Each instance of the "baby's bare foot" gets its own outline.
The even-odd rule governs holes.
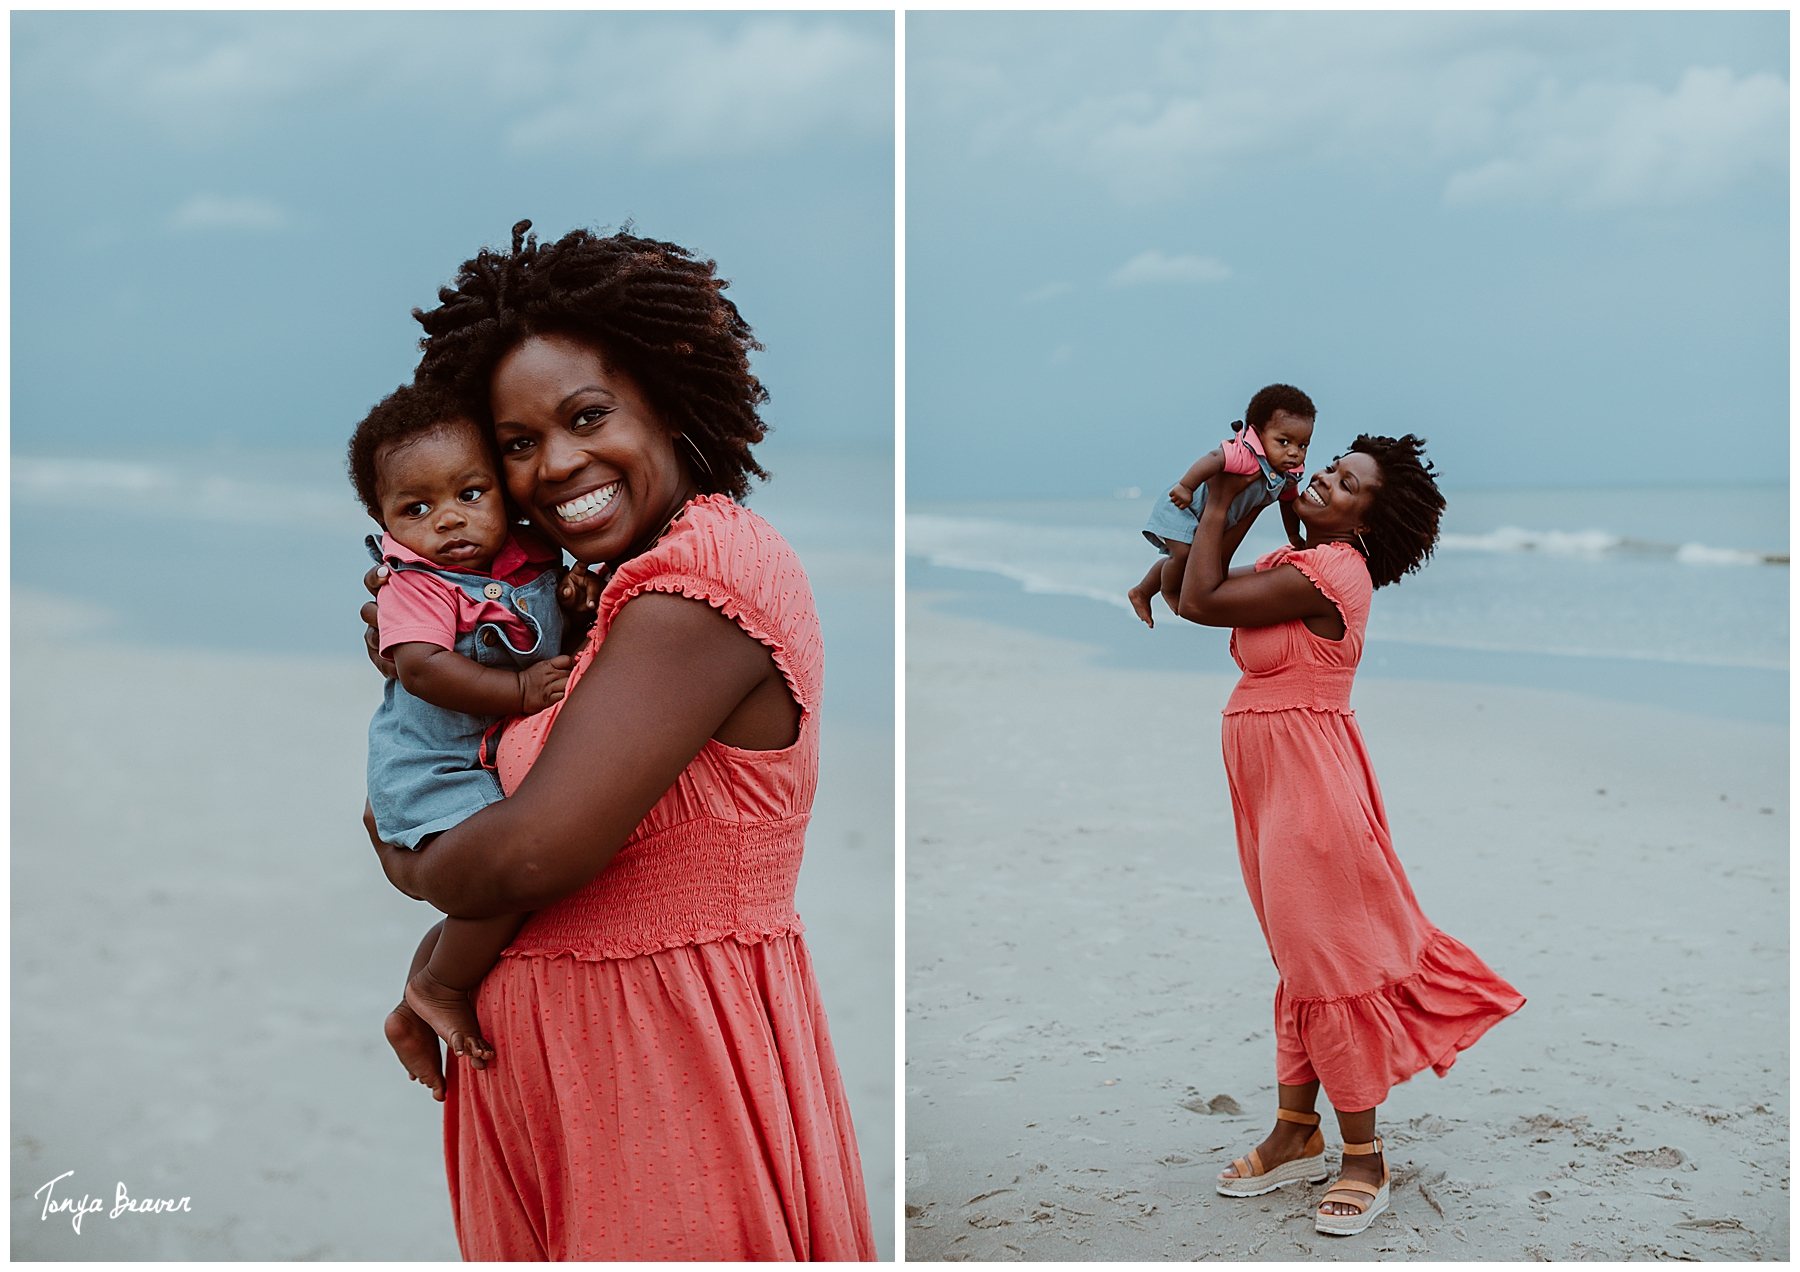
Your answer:
[[[467,1059],[478,1069],[485,1068],[485,1061],[493,1057],[494,1051],[481,1035],[480,1026],[468,993],[443,984],[434,977],[428,966],[421,968],[409,981],[405,990],[405,1001],[436,1034],[447,1042],[453,1052]]]
[[[438,1039],[432,1030],[405,1001],[388,1014],[384,1027],[385,1035],[412,1079],[426,1085],[438,1102],[445,1099],[446,1086]]]
[[[1139,585],[1131,589],[1128,593],[1128,598],[1135,613],[1147,625],[1153,628],[1154,622],[1150,607],[1151,598],[1153,594]]]

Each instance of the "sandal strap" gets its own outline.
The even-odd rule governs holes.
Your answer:
[[[1321,1212],[1326,1205],[1334,1203],[1354,1206],[1358,1215],[1366,1213],[1373,1204],[1373,1198],[1356,1193],[1341,1191],[1335,1185],[1320,1201],[1319,1208]]]
[[[1263,1165],[1258,1152],[1256,1148],[1251,1148],[1243,1159],[1251,1168],[1249,1177],[1260,1176],[1267,1173],[1267,1168]]]
[[[1336,1193],[1353,1190],[1367,1195],[1370,1199],[1379,1195],[1379,1187],[1368,1183],[1364,1181],[1340,1179],[1333,1183],[1326,1196],[1327,1201]]]
[[[1382,1153],[1382,1139],[1378,1136],[1373,1141],[1366,1143],[1354,1144],[1346,1142],[1342,1146],[1341,1152],[1353,1155],[1370,1155]]]
[[[1316,1112],[1310,1113],[1302,1113],[1284,1108],[1278,1108],[1276,1114],[1277,1120],[1312,1126],[1318,1126],[1321,1120],[1321,1115]]]

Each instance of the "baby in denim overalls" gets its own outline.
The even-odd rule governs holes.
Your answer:
[[[573,660],[564,654],[564,607],[576,618],[592,617],[599,581],[582,571],[563,572],[559,550],[510,525],[497,465],[484,434],[455,401],[435,391],[408,385],[386,399],[359,425],[350,447],[352,476],[366,507],[385,532],[378,548],[372,535],[366,543],[389,574],[378,595],[380,653],[397,665],[369,729],[368,799],[381,840],[412,849],[504,796],[498,780],[483,762],[503,718],[536,713],[562,698]],[[386,1034],[410,1072],[443,1099],[436,1036],[479,1067],[494,1053],[481,1036],[469,995],[515,936],[526,914],[481,919],[447,918],[420,949],[429,959],[409,980],[404,1001],[389,1018]]]
[[[1187,557],[1207,495],[1205,483],[1220,472],[1260,477],[1234,498],[1226,513],[1226,560],[1262,509],[1279,501],[1286,533],[1296,548],[1305,546],[1293,507],[1317,411],[1305,393],[1290,385],[1269,385],[1252,397],[1244,419],[1233,425],[1234,436],[1196,461],[1164,501],[1158,501],[1142,533],[1163,555],[1128,596],[1137,617],[1153,628],[1150,600],[1160,592],[1173,611],[1176,607]]]

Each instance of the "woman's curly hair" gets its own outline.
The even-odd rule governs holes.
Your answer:
[[[1440,518],[1447,504],[1436,483],[1437,472],[1423,454],[1424,440],[1409,433],[1397,439],[1363,434],[1351,442],[1350,451],[1369,455],[1378,465],[1382,477],[1364,519],[1363,543],[1367,565],[1375,588],[1398,582],[1403,576],[1419,569],[1431,554],[1438,539]]]
[[[461,266],[452,285],[439,289],[437,309],[413,311],[426,333],[417,377],[479,404],[481,422],[489,428],[488,382],[495,364],[510,350],[531,336],[569,335],[595,343],[609,367],[626,375],[640,388],[665,424],[691,441],[702,462],[689,465],[700,490],[741,499],[749,491],[749,477],[768,478],[750,451],[768,432],[756,409],[768,400],[768,393],[749,367],[749,352],[762,349],[733,303],[721,294],[728,281],[715,277],[716,262],[698,259],[678,245],[633,236],[629,226],[606,237],[578,228],[552,244],[540,246],[527,219],[514,225],[510,255],[485,249]]]

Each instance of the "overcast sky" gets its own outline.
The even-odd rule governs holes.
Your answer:
[[[1788,422],[1787,14],[1771,13],[1150,14],[910,13],[907,26],[908,497],[1107,494],[1119,486],[1167,487],[1272,380],[1303,386],[1321,407],[1312,467],[1360,431],[1424,434],[1448,482],[1467,487],[1786,479]]]
[[[213,445],[339,446],[366,408],[412,373],[419,329],[409,316],[483,244],[506,244],[511,223],[527,216],[549,235],[636,219],[636,230],[715,258],[767,350],[755,363],[774,396],[767,413],[783,442],[881,444],[893,436],[893,20],[891,14],[14,13],[12,16],[13,442],[19,452],[45,454]]]

